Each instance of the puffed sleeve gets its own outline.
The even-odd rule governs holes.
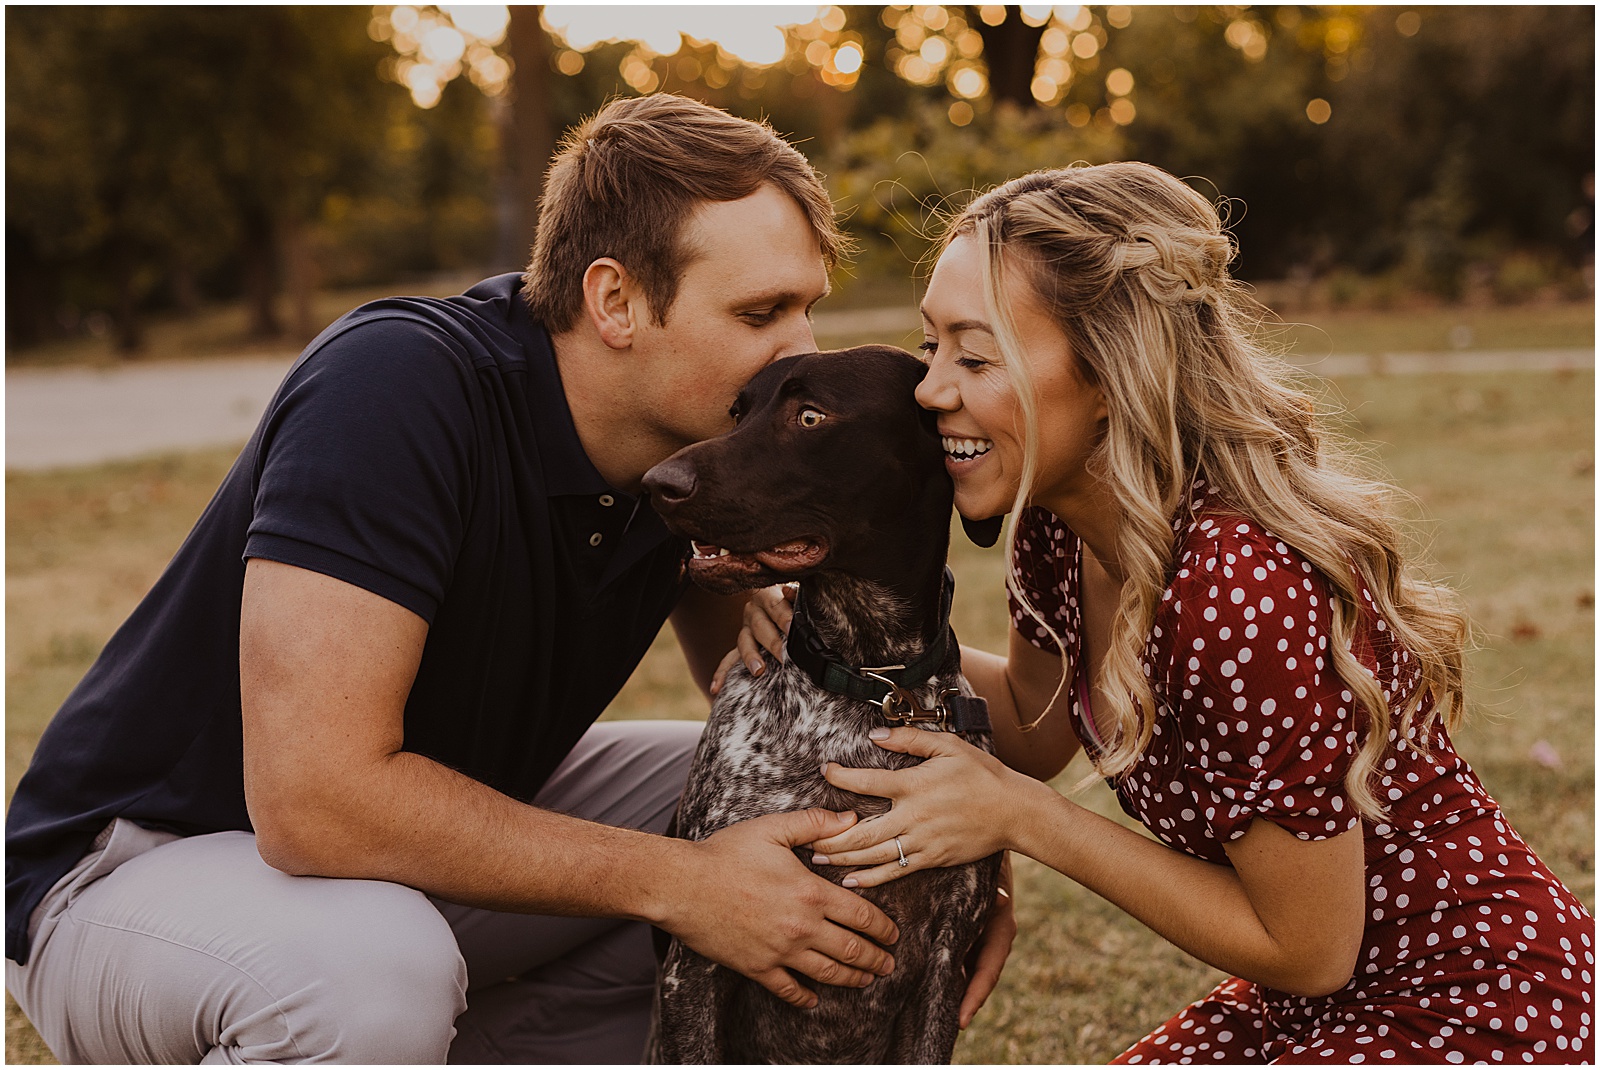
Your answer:
[[[1070,651],[1074,645],[1073,625],[1077,618],[1078,594],[1076,536],[1058,516],[1043,508],[1029,507],[1020,516],[1016,525],[1012,572],[1013,583],[1022,590],[1031,606],[1050,626],[1045,628],[1018,600],[1016,592],[1008,587],[1008,602],[1013,626],[1031,645],[1054,654],[1059,651],[1049,631],[1053,629]]]
[[[1357,827],[1358,817],[1342,783],[1357,745],[1355,703],[1333,669],[1329,649],[1330,612],[1325,579],[1298,554],[1248,520],[1209,518],[1202,522],[1202,540],[1191,541],[1175,584],[1175,653],[1181,665],[1180,720],[1184,726],[1185,760],[1207,787],[1200,801],[1215,838],[1225,843],[1244,835],[1255,818],[1265,818],[1305,840],[1325,839]]]

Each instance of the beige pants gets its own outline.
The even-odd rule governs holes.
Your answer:
[[[436,901],[409,887],[385,882],[288,876],[262,863],[250,833],[231,832],[181,838],[118,819],[46,897],[31,919],[32,951],[27,967],[7,961],[7,987],[54,1053],[63,1063],[171,1063],[338,1062],[346,1063],[637,1062],[647,1037],[655,968],[648,928],[640,923],[500,913]],[[697,722],[606,722],[591,729],[534,800],[537,805],[618,826],[664,831],[680,793],[701,727]]]

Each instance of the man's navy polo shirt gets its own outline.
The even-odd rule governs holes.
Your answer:
[[[242,783],[239,623],[245,560],[256,556],[310,569],[370,590],[422,616],[431,626],[405,712],[405,746],[521,800],[529,800],[630,676],[677,600],[686,545],[669,534],[647,503],[609,487],[585,455],[566,402],[547,332],[528,315],[517,276],[504,274],[451,299],[396,298],[362,306],[327,329],[295,363],[237,462],[160,579],[109,643],[45,731],[6,816],[6,957],[26,961],[28,916],[114,817],[184,834],[250,829]]]

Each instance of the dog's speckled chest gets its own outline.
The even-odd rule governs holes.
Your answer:
[[[863,818],[887,812],[889,801],[845,792],[825,782],[819,768],[829,761],[856,768],[900,768],[917,763],[918,759],[885,750],[870,742],[866,733],[883,722],[875,706],[822,691],[794,665],[767,659],[767,673],[755,678],[740,664],[731,670],[710,715],[678,815],[678,835],[696,840],[726,826],[751,817],[820,806],[836,810],[853,809]],[[949,683],[949,677],[935,677],[916,693],[924,700]],[[971,694],[970,688],[958,677],[963,694]],[[987,740],[971,739],[987,749]]]

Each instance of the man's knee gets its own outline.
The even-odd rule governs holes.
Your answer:
[[[217,1039],[221,1047],[234,1048],[247,1062],[261,1059],[260,1043],[276,1048],[280,1031],[297,1051],[297,1059],[354,1063],[442,1063],[449,1049],[455,1019],[466,1007],[467,970],[448,924],[421,892],[384,882],[340,882],[366,886],[361,916],[324,917],[299,934],[294,953],[304,957],[276,992],[268,993],[282,1016],[281,1028],[270,1024],[255,1032],[245,1027]]]
[[[248,833],[227,833],[179,840],[138,855],[76,895],[16,979],[27,988],[27,1006],[55,1053],[65,1061],[155,1062],[182,1061],[299,1061],[318,1058],[358,1062],[443,1061],[454,1019],[464,1006],[465,968],[450,927],[422,893],[393,883],[287,876],[263,864]]]

